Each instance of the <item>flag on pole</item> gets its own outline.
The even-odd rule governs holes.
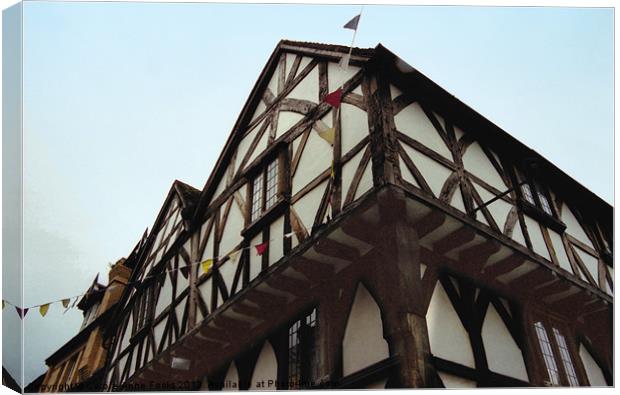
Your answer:
[[[50,304],[48,303],[43,305],[42,304],[39,308],[39,311],[42,317],[44,317],[47,313],[49,309]]]
[[[358,30],[357,29],[361,15],[362,14],[358,14],[343,26],[343,28],[354,30]]]
[[[341,102],[342,94],[342,90],[343,89],[339,88],[337,90],[329,94],[325,97],[323,101],[328,104],[335,108],[339,108]]]
[[[256,245],[255,246],[256,250],[258,255],[261,256],[264,254],[267,249],[268,245],[268,242],[266,242]]]
[[[213,259],[207,259],[201,263],[201,266],[204,273],[207,273],[213,264]]]
[[[23,309],[18,307],[15,307],[16,310],[21,320],[22,319],[26,316],[26,315],[29,309],[27,308]]]

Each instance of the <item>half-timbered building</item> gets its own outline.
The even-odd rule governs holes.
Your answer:
[[[170,191],[134,267],[131,280],[116,312],[104,383],[114,389],[256,389],[537,386],[612,386],[612,312],[613,300],[612,211],[611,206],[380,45],[372,49],[353,48],[348,68],[339,63],[350,48],[334,45],[281,41],[264,67],[202,192],[177,182]],[[341,87],[340,102],[328,104],[323,99]]]

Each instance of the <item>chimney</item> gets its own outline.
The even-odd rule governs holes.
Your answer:
[[[108,284],[111,284],[116,281],[122,284],[126,285],[128,281],[131,274],[131,269],[130,269],[124,265],[126,258],[121,258],[112,266],[109,272],[109,279]]]

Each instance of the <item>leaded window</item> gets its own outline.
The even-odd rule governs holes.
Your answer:
[[[251,184],[252,188],[252,201],[250,216],[250,222],[253,222],[260,218],[263,213],[271,208],[278,202],[279,196],[279,162],[277,158],[267,164],[267,166],[261,168],[254,178]]]
[[[558,329],[553,328],[553,332],[560,352],[560,357],[570,385],[573,386],[579,386],[579,384],[572,360],[564,336],[560,333]]]
[[[541,322],[537,322],[534,324],[536,331],[537,336],[539,344],[543,357],[547,370],[551,385],[560,385],[559,371],[557,366],[555,360],[550,340],[547,334],[546,330]]]
[[[318,358],[317,339],[318,335],[317,326],[317,313],[316,308],[301,319],[293,323],[288,330],[288,377],[289,389],[298,389],[307,388],[313,385],[318,376]]]

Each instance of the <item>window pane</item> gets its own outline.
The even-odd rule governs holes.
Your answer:
[[[538,191],[538,197],[541,203],[542,207],[542,208],[547,214],[552,215],[553,215],[551,207],[545,194]]]
[[[532,193],[530,185],[526,183],[521,186],[522,191],[524,199],[528,201],[529,203],[534,204],[535,204]]]
[[[534,325],[535,327],[539,343],[543,356],[549,377],[550,380],[553,385],[560,385],[559,372],[555,360],[550,342],[546,331],[544,327],[541,322],[536,322]]]
[[[278,162],[279,161],[275,160],[269,164],[267,170],[266,198],[265,210],[271,207],[276,203],[277,199],[277,192],[278,170]]]
[[[288,389],[300,389],[307,388],[311,385],[318,379],[319,355],[317,348],[317,338],[318,337],[316,308],[312,312],[306,315],[301,319],[297,321],[289,327],[288,336],[288,380],[289,384]]]
[[[262,173],[254,179],[253,188],[252,204],[251,217],[251,222],[259,218],[262,212],[263,185],[263,177]]]
[[[553,332],[559,348],[562,362],[568,377],[569,382],[571,386],[579,386],[579,384],[570,355],[564,336],[555,328],[553,328]]]

